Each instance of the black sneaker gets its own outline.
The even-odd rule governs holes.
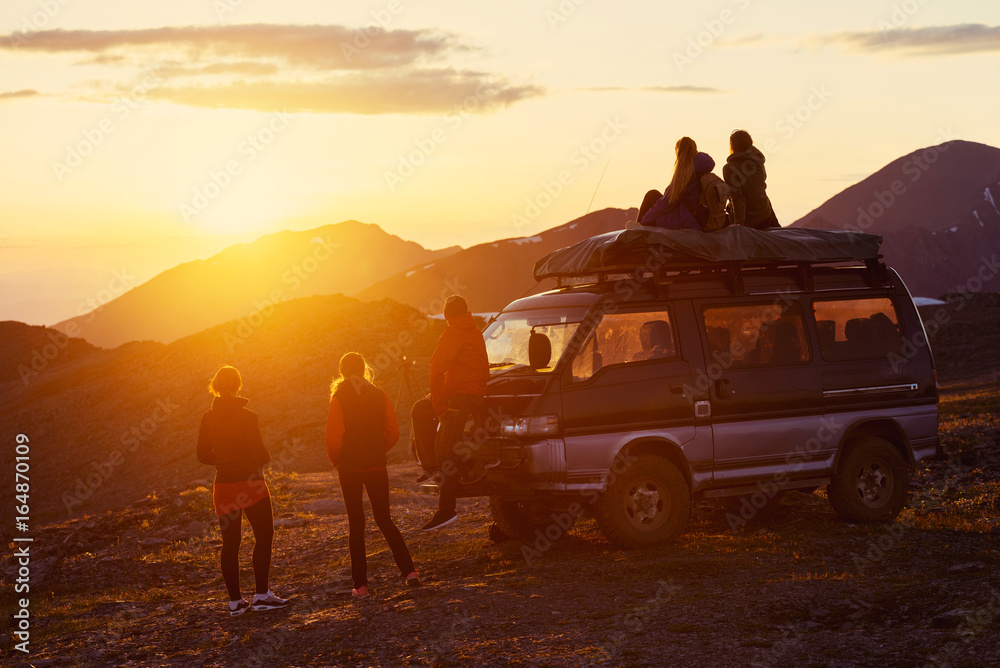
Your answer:
[[[439,471],[423,472],[416,480],[417,483],[423,483],[434,478],[438,478],[440,476]]]
[[[457,513],[453,511],[449,514],[441,511],[437,511],[429,522],[428,522],[421,527],[421,531],[428,531],[440,528],[455,522],[458,518]]]
[[[245,599],[240,599],[242,600],[230,602],[228,606],[229,612],[232,617],[239,616],[251,609],[251,604]],[[236,607],[233,607],[232,603],[237,603]]]

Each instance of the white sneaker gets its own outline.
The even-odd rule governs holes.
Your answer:
[[[244,598],[237,601],[230,601],[228,606],[229,612],[231,616],[239,616],[250,610],[251,606]]]
[[[278,597],[269,590],[266,594],[256,594],[253,599],[252,611],[262,611],[286,608],[289,603],[289,599],[283,599]]]

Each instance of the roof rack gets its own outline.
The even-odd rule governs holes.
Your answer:
[[[645,228],[617,231],[595,236],[546,255],[536,263],[533,271],[535,279],[555,278],[560,286],[593,277],[600,283],[613,275],[631,275],[637,278],[644,273],[659,275],[724,271],[729,274],[736,290],[744,269],[763,267],[796,267],[806,282],[811,280],[810,268],[817,265],[852,263],[863,264],[870,269],[874,280],[883,280],[885,270],[878,252],[883,238],[872,234],[827,230],[812,230],[795,228],[764,231],[738,226],[731,226],[714,232]]]

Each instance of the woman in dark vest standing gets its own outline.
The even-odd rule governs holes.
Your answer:
[[[420,581],[405,543],[390,514],[389,489],[386,454],[399,439],[399,430],[394,409],[386,393],[371,383],[371,370],[360,353],[349,352],[342,357],[339,364],[339,377],[334,380],[331,389],[332,394],[325,438],[328,457],[337,469],[349,522],[349,542],[353,583],[353,596],[360,599],[368,597],[365,543],[365,518],[362,494],[366,488],[375,522],[387,541],[400,572],[408,586],[420,585]]]
[[[197,445],[197,457],[201,463],[215,466],[217,470],[213,491],[213,501],[222,536],[221,569],[230,598],[229,611],[232,616],[238,616],[250,609],[257,611],[285,608],[289,600],[276,597],[268,587],[273,534],[272,506],[262,467],[271,459],[262,441],[257,414],[245,408],[249,400],[238,396],[242,383],[239,372],[232,366],[223,366],[216,373],[208,386],[214,397],[211,409],[202,415]],[[252,528],[255,541],[252,560],[256,589],[252,604],[243,599],[240,586],[238,558],[244,512]]]

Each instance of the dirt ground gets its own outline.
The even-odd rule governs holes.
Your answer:
[[[33,565],[31,665],[256,666],[476,665],[481,666],[1000,666],[1000,399],[994,381],[944,387],[941,432],[951,458],[921,465],[914,475],[909,508],[891,525],[849,525],[836,519],[821,490],[811,494],[789,493],[775,511],[733,531],[718,504],[697,503],[689,530],[672,546],[623,551],[613,547],[588,518],[555,541],[493,543],[487,535],[491,520],[485,499],[460,500],[460,522],[436,533],[416,530],[432,513],[437,499],[415,489],[416,465],[392,465],[393,512],[423,576],[422,588],[405,589],[381,536],[369,521],[369,571],[374,597],[362,602],[351,600],[346,518],[333,474],[288,475],[270,480],[277,516],[271,588],[294,601],[288,609],[229,618],[217,562],[220,543],[208,489],[196,486],[162,498],[149,498],[126,509],[48,527],[38,539]],[[251,587],[249,531],[245,530],[241,559],[244,587]],[[6,578],[13,572],[9,558],[2,565]]]

